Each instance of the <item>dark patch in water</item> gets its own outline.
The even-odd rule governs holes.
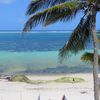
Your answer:
[[[30,74],[67,74],[74,73],[72,74],[77,73],[91,73],[92,71],[92,65],[91,67],[81,66],[81,68],[76,66],[74,67],[61,66],[59,67],[53,68],[49,68],[42,70],[37,70],[33,71],[35,70],[30,70],[19,72],[17,73]],[[99,67],[99,69],[100,69],[100,68]]]

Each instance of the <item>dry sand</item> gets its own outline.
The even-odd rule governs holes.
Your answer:
[[[67,75],[67,76],[71,76],[78,77],[85,79],[85,82],[81,83],[74,83],[76,84],[68,83],[53,83],[37,84],[30,84],[15,82],[9,82],[5,80],[0,80],[0,100],[38,100],[38,96],[40,95],[40,100],[62,100],[62,96],[65,95],[67,99],[68,100],[94,100],[93,95],[94,95],[93,92],[93,78],[92,74],[75,74],[71,75]],[[34,75],[32,76],[28,76],[30,79],[35,80],[52,80],[65,76],[65,75],[51,75],[45,76],[41,75],[37,76],[38,75]]]

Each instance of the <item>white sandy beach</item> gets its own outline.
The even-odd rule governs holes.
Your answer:
[[[48,83],[35,85],[31,84],[15,82],[9,82],[5,80],[0,80],[0,100],[38,100],[38,96],[40,95],[41,100],[62,100],[62,95],[63,97],[64,93],[67,99],[68,100],[94,100],[93,97],[93,78],[92,74],[74,74],[72,75],[68,75],[66,76],[70,76],[79,77],[85,79],[85,82],[81,83],[74,83],[76,84],[68,83]],[[38,75],[40,76],[32,75],[34,76],[28,76],[30,79],[35,80],[51,80],[59,78],[65,76],[65,75],[54,75],[42,76]]]

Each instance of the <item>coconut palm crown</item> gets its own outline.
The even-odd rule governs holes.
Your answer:
[[[41,25],[46,26],[54,23],[58,21],[62,21],[65,22],[70,20],[74,18],[78,12],[82,11],[83,12],[83,16],[80,21],[76,28],[75,29],[70,37],[69,41],[65,43],[64,47],[60,50],[60,56],[62,60],[65,58],[67,58],[71,53],[76,54],[77,52],[86,48],[88,42],[89,42],[91,34],[91,23],[92,19],[91,12],[94,7],[97,10],[95,11],[99,11],[100,9],[99,3],[95,2],[95,0],[33,0],[30,4],[29,6],[26,14],[30,16],[30,17],[26,23],[24,29],[24,31],[29,31],[33,28],[37,26],[39,24],[43,24]]]
[[[84,62],[89,63],[93,63],[93,58],[94,54],[90,52],[86,52],[82,55],[81,60]],[[100,65],[100,55],[97,57],[99,58],[98,61],[99,67]]]
[[[94,62],[93,58],[94,54],[93,52],[88,52],[90,51],[86,52],[81,56],[81,60],[86,63],[90,63],[90,64]],[[97,36],[99,44],[99,49],[100,47],[100,34],[99,36],[100,32],[100,31],[97,31]],[[98,63],[100,67],[100,54],[98,52]]]

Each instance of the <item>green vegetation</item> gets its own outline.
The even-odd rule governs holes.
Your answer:
[[[59,79],[54,80],[56,81],[54,82],[58,82],[69,83],[73,83],[84,82],[85,80],[81,78],[68,77],[63,77]]]
[[[49,83],[53,82],[60,83],[73,83],[84,82],[84,79],[80,78],[68,77],[64,77],[54,80],[33,80],[35,81],[31,80],[24,75],[16,75],[12,77],[11,80],[11,81],[16,82],[23,82],[31,84],[38,84]]]
[[[88,63],[93,63],[94,59],[93,61],[94,53],[92,52],[86,52],[82,55],[81,59],[83,62]],[[99,44],[100,42],[100,31],[97,31],[97,36]],[[98,54],[98,63],[100,67],[100,54]],[[99,47],[100,49],[100,44]]]
[[[12,77],[11,76],[11,81],[16,82],[23,82],[32,84],[33,82],[24,75],[16,75]]]
[[[83,62],[88,63],[93,63],[93,58],[94,54],[89,52],[86,52],[82,55],[81,59]],[[98,55],[98,63],[100,67],[100,55]]]

